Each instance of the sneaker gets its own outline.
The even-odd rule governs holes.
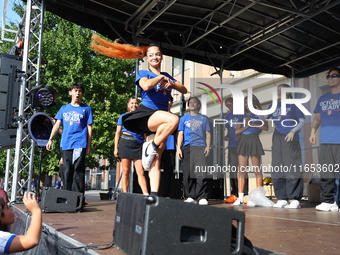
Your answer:
[[[208,203],[207,199],[200,199],[198,204],[201,205],[208,205]]]
[[[194,204],[198,203],[192,198],[190,197],[185,200],[184,201],[184,202],[189,203],[196,203]]]
[[[238,197],[234,195],[229,196],[227,199],[224,200],[225,203],[234,203],[237,199]]]
[[[328,203],[322,202],[322,203],[318,205],[314,208],[316,208],[316,210],[323,211],[338,211],[339,209],[335,201],[332,205],[332,203]]]
[[[293,209],[297,209],[301,208],[300,204],[298,200],[290,200],[290,204],[284,207],[286,208]]]
[[[237,198],[237,200],[232,204],[235,206],[243,206],[244,205],[243,201],[239,198]]]
[[[289,205],[288,204],[287,200],[279,200],[276,202],[277,203],[272,206],[275,208],[284,208]]]
[[[143,151],[142,158],[142,163],[144,170],[150,170],[150,167],[153,161],[155,156],[158,156],[158,154],[154,149],[151,142],[146,142],[142,144],[144,145],[143,146],[142,151]]]
[[[334,202],[331,207],[330,211],[339,211],[339,207],[336,202]]]

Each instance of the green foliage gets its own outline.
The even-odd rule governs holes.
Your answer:
[[[92,149],[91,153],[87,158],[87,166],[91,168],[98,165],[98,158],[108,158],[112,164],[114,143],[113,142],[116,126],[116,122],[120,114],[125,112],[128,98],[134,95],[135,88],[134,83],[134,78],[126,78],[124,71],[130,72],[134,64],[134,60],[121,60],[102,56],[93,51],[89,47],[93,31],[81,27],[51,14],[47,12],[44,32],[43,55],[43,59],[48,62],[43,81],[45,85],[54,87],[58,93],[58,101],[56,106],[46,111],[53,117],[61,106],[70,102],[70,98],[67,89],[71,83],[78,82],[83,83],[85,87],[85,92],[83,98],[83,102],[93,107],[94,117]],[[55,159],[50,158],[47,169],[52,169],[55,164]],[[55,146],[59,145],[55,142]]]
[[[72,83],[79,82],[85,85],[85,91],[82,102],[87,104],[93,108],[94,116],[92,148],[91,153],[86,158],[87,161],[86,166],[91,168],[96,167],[105,168],[98,165],[99,158],[104,158],[109,159],[111,166],[113,163],[114,138],[116,127],[116,122],[120,114],[126,112],[127,99],[135,95],[134,77],[126,77],[125,72],[130,72],[135,64],[135,60],[125,60],[115,59],[100,55],[95,52],[89,47],[93,31],[81,27],[50,13],[45,13],[44,31],[42,49],[42,59],[48,63],[45,66],[44,75],[42,81],[42,85],[54,87],[58,94],[57,102],[55,106],[44,111],[52,117],[54,117],[61,106],[70,102],[70,98],[68,94],[68,88]],[[60,136],[57,136],[53,143],[53,152],[48,152],[44,151],[42,173],[50,175],[58,172],[60,155],[58,148],[59,146]],[[0,151],[0,167],[4,167],[6,162],[6,151]],[[39,153],[37,148],[34,159],[35,172],[38,172],[39,157]],[[0,45],[1,51],[7,47],[11,47],[11,43],[4,44]]]

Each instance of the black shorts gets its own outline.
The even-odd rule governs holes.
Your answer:
[[[123,159],[142,159],[142,145],[131,136],[123,135],[120,140],[118,150],[119,148],[119,157]]]
[[[137,110],[128,113],[122,117],[124,127],[128,130],[135,133],[141,134],[146,133],[147,135],[153,133],[155,133],[149,130],[148,125],[148,121],[150,117],[153,113],[157,111],[149,108],[141,104],[138,108]]]

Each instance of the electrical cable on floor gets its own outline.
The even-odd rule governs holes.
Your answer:
[[[111,248],[111,247],[115,246],[114,242],[112,241],[111,243],[107,244],[100,244],[88,245],[76,247],[69,247],[63,244],[62,244],[57,240],[56,240],[52,234],[46,226],[45,225],[41,231],[47,235],[51,236],[57,244],[65,248],[70,249],[85,249],[87,251],[88,249],[97,250],[103,250]],[[101,246],[105,246],[107,247],[99,248],[99,247]]]

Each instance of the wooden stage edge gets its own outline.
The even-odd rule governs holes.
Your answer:
[[[302,255],[319,254],[340,254],[340,243],[337,238],[340,232],[340,212],[323,212],[315,210],[316,203],[312,203],[302,199],[300,209],[288,209],[261,207],[233,206],[224,202],[223,200],[209,200],[209,206],[242,211],[246,213],[245,235],[255,246],[263,249],[277,252],[272,254]],[[103,191],[93,190],[85,192],[86,202],[88,203],[82,212],[78,213],[43,213],[43,223],[49,230],[68,242],[72,243],[72,246],[85,246],[92,247],[94,246],[100,249],[91,249],[77,254],[122,255],[126,254],[114,246],[106,249],[113,241],[113,235],[116,201],[100,200],[100,194]],[[26,211],[22,204],[13,205],[21,211]]]

